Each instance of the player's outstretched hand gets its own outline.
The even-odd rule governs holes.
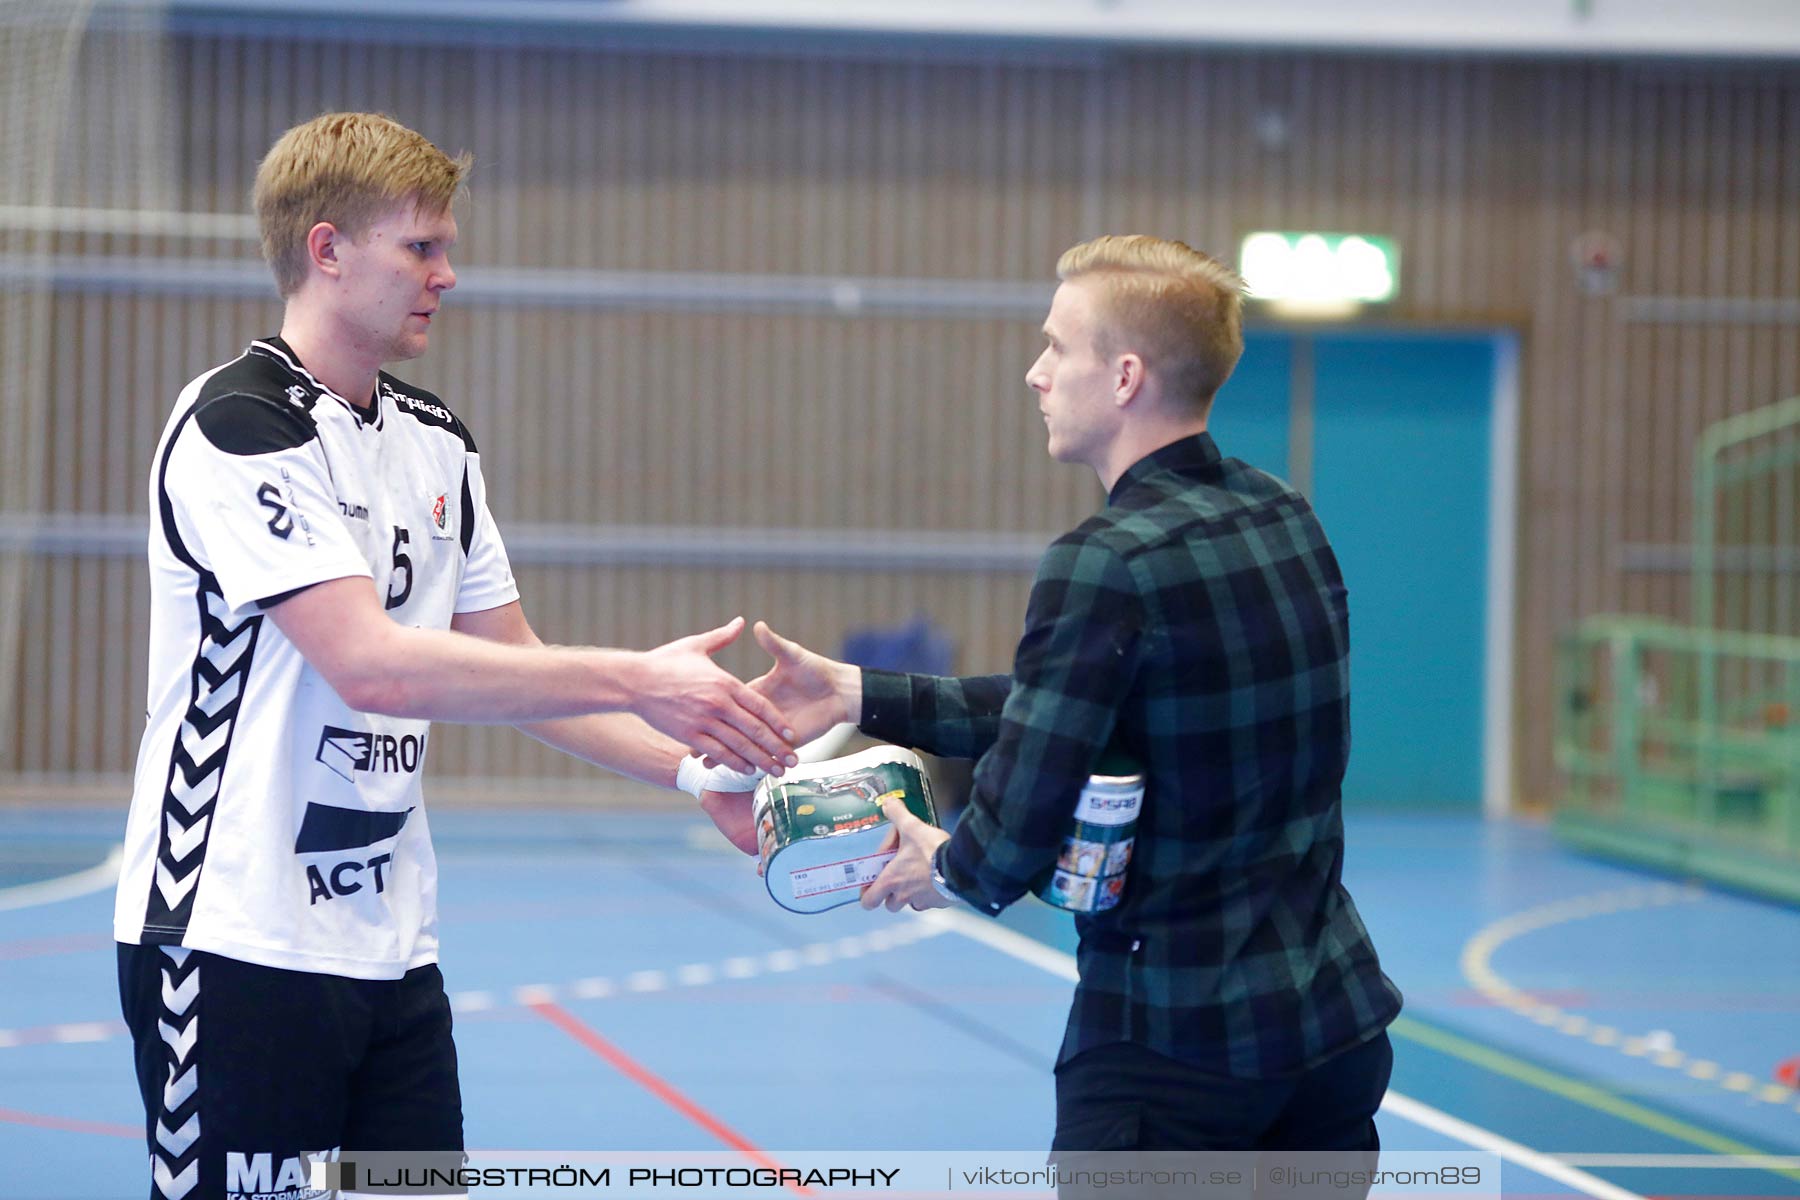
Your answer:
[[[703,792],[699,799],[700,806],[713,822],[719,831],[733,846],[749,855],[758,855],[759,847],[753,815],[754,792],[721,792],[708,790]]]
[[[633,679],[636,697],[631,709],[648,724],[684,744],[695,755],[748,773],[760,769],[777,775],[798,761],[793,751],[795,733],[778,705],[717,665],[710,656],[731,643],[744,628],[742,616],[714,630],[681,638],[641,654],[641,664]]]
[[[753,628],[756,641],[776,661],[771,670],[751,682],[750,687],[769,699],[786,715],[796,733],[796,744],[812,741],[841,723],[856,723],[861,715],[861,673],[858,667],[832,660],[776,633],[766,622],[758,621]]]
[[[903,800],[892,797],[883,802],[883,811],[893,826],[883,850],[894,849],[897,853],[877,877],[862,890],[861,907],[871,910],[885,904],[889,912],[897,912],[909,905],[916,910],[950,906],[950,902],[938,893],[932,881],[932,859],[937,847],[951,836],[948,832],[921,820],[908,809]]]

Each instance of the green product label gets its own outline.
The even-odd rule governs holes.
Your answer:
[[[796,912],[815,912],[854,901],[858,890],[876,877],[893,854],[883,849],[890,832],[882,804],[891,798],[900,799],[917,819],[936,825],[928,780],[917,757],[900,748],[885,747],[806,768],[799,778],[763,781],[758,789],[755,812],[765,884],[777,903]]]
[[[831,836],[872,827],[887,822],[881,804],[890,797],[902,799],[913,814],[930,825],[936,823],[921,773],[909,764],[886,762],[865,767],[845,776],[777,784],[769,789],[769,814],[773,821],[773,830],[780,844],[787,845],[807,838]]]

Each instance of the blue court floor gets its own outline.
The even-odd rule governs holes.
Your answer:
[[[513,1150],[1030,1149],[1047,1146],[1052,1122],[1051,1068],[1071,991],[1073,935],[1065,915],[1029,901],[996,923],[971,914],[785,913],[762,890],[751,863],[718,840],[704,820],[674,809],[651,813],[450,810],[433,815],[441,868],[443,966],[455,1003],[470,1147]],[[1408,1005],[1393,1031],[1397,1065],[1381,1131],[1390,1150],[1498,1150],[1507,1196],[1679,1197],[1800,1196],[1800,1096],[1777,1079],[1800,1058],[1800,911],[1575,857],[1537,826],[1444,816],[1352,816],[1346,880]],[[117,1005],[105,860],[123,829],[119,811],[10,809],[0,821],[0,1200],[112,1200],[146,1194],[142,1121]]]

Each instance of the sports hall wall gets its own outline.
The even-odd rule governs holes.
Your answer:
[[[645,646],[746,613],[833,650],[846,629],[929,615],[956,634],[961,670],[1004,670],[1024,607],[1032,544],[1079,521],[1099,499],[1090,474],[1046,461],[1036,410],[1022,383],[1057,253],[1097,231],[1155,231],[1228,256],[1250,228],[1361,230],[1396,236],[1405,256],[1397,324],[1514,329],[1522,336],[1513,762],[1521,801],[1550,792],[1551,637],[1584,613],[1623,609],[1684,616],[1688,581],[1656,548],[1686,542],[1691,446],[1707,421],[1800,391],[1800,77],[1777,67],[1287,53],[1056,51],[978,46],[891,59],[872,41],[790,57],[634,49],[382,45],[197,34],[167,38],[150,58],[101,32],[86,39],[57,158],[58,205],[242,214],[257,157],[284,127],[326,108],[380,108],[477,160],[458,249],[466,286],[447,306],[428,356],[399,373],[441,394],[475,432],[533,621],[545,639]],[[228,221],[208,231],[55,233],[46,413],[34,430],[36,508],[68,531],[22,559],[23,634],[11,651],[0,775],[33,790],[71,781],[117,796],[142,724],[147,598],[141,554],[149,457],[179,384],[279,323],[274,291],[247,274],[255,243]],[[591,773],[507,730],[435,730],[434,775],[496,795]],[[1584,294],[1569,263],[1570,239],[1588,228],[1615,232],[1625,257],[1615,293]],[[747,674],[759,658],[734,649],[722,661]],[[691,272],[731,275],[714,292]]]

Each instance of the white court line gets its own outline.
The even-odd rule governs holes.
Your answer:
[[[58,902],[103,890],[116,884],[122,863],[123,847],[122,843],[113,845],[103,861],[92,867],[64,876],[0,889],[0,912]]]
[[[630,973],[623,981],[594,976],[562,984],[537,983],[518,986],[504,991],[464,991],[448,994],[451,1005],[456,1014],[493,1010],[510,1003],[527,1006],[560,1002],[567,998],[589,1000],[662,992],[673,987],[704,987],[722,979],[739,980],[788,972],[900,948],[941,934],[945,929],[908,922],[826,942],[776,949],[759,957],[737,956],[717,964],[691,963],[672,970],[650,969]],[[128,1031],[122,1022],[90,1022],[21,1029],[0,1029],[0,1048],[48,1042],[94,1042],[123,1035]]]
[[[1633,1153],[1560,1153],[1551,1156],[1556,1160],[1572,1166],[1595,1166],[1629,1168],[1674,1169],[1741,1169],[1774,1170],[1800,1168],[1800,1155],[1658,1154]]]
[[[1600,1200],[1646,1200],[1642,1195],[1618,1186],[1542,1152],[1530,1148],[1390,1090],[1384,1099],[1382,1109],[1448,1137],[1497,1154],[1502,1160],[1514,1163]]]
[[[918,919],[930,925],[955,932],[996,949],[1003,953],[1071,982],[1078,981],[1077,961],[1071,956],[990,920],[959,909],[932,909],[917,914]]]
[[[772,950],[760,956],[735,956],[718,963],[691,963],[671,969],[649,969],[633,972],[620,981],[595,976],[564,984],[529,984],[510,989],[512,1001],[524,1006],[559,1001],[563,998],[597,999],[662,992],[675,987],[704,987],[722,979],[741,980],[769,974],[779,974],[897,948],[943,933],[943,929],[910,923],[894,927],[883,927],[859,936]],[[460,1012],[494,1007],[495,995],[488,992],[460,992],[449,995],[453,1010]]]
[[[1542,1153],[1390,1090],[1383,1101],[1382,1110],[1478,1149],[1493,1152],[1501,1158],[1600,1200],[1646,1200],[1642,1195],[1620,1187]],[[917,914],[919,920],[962,935],[1061,978],[1075,980],[1078,974],[1074,957],[998,925],[990,919],[957,909],[936,909]]]

